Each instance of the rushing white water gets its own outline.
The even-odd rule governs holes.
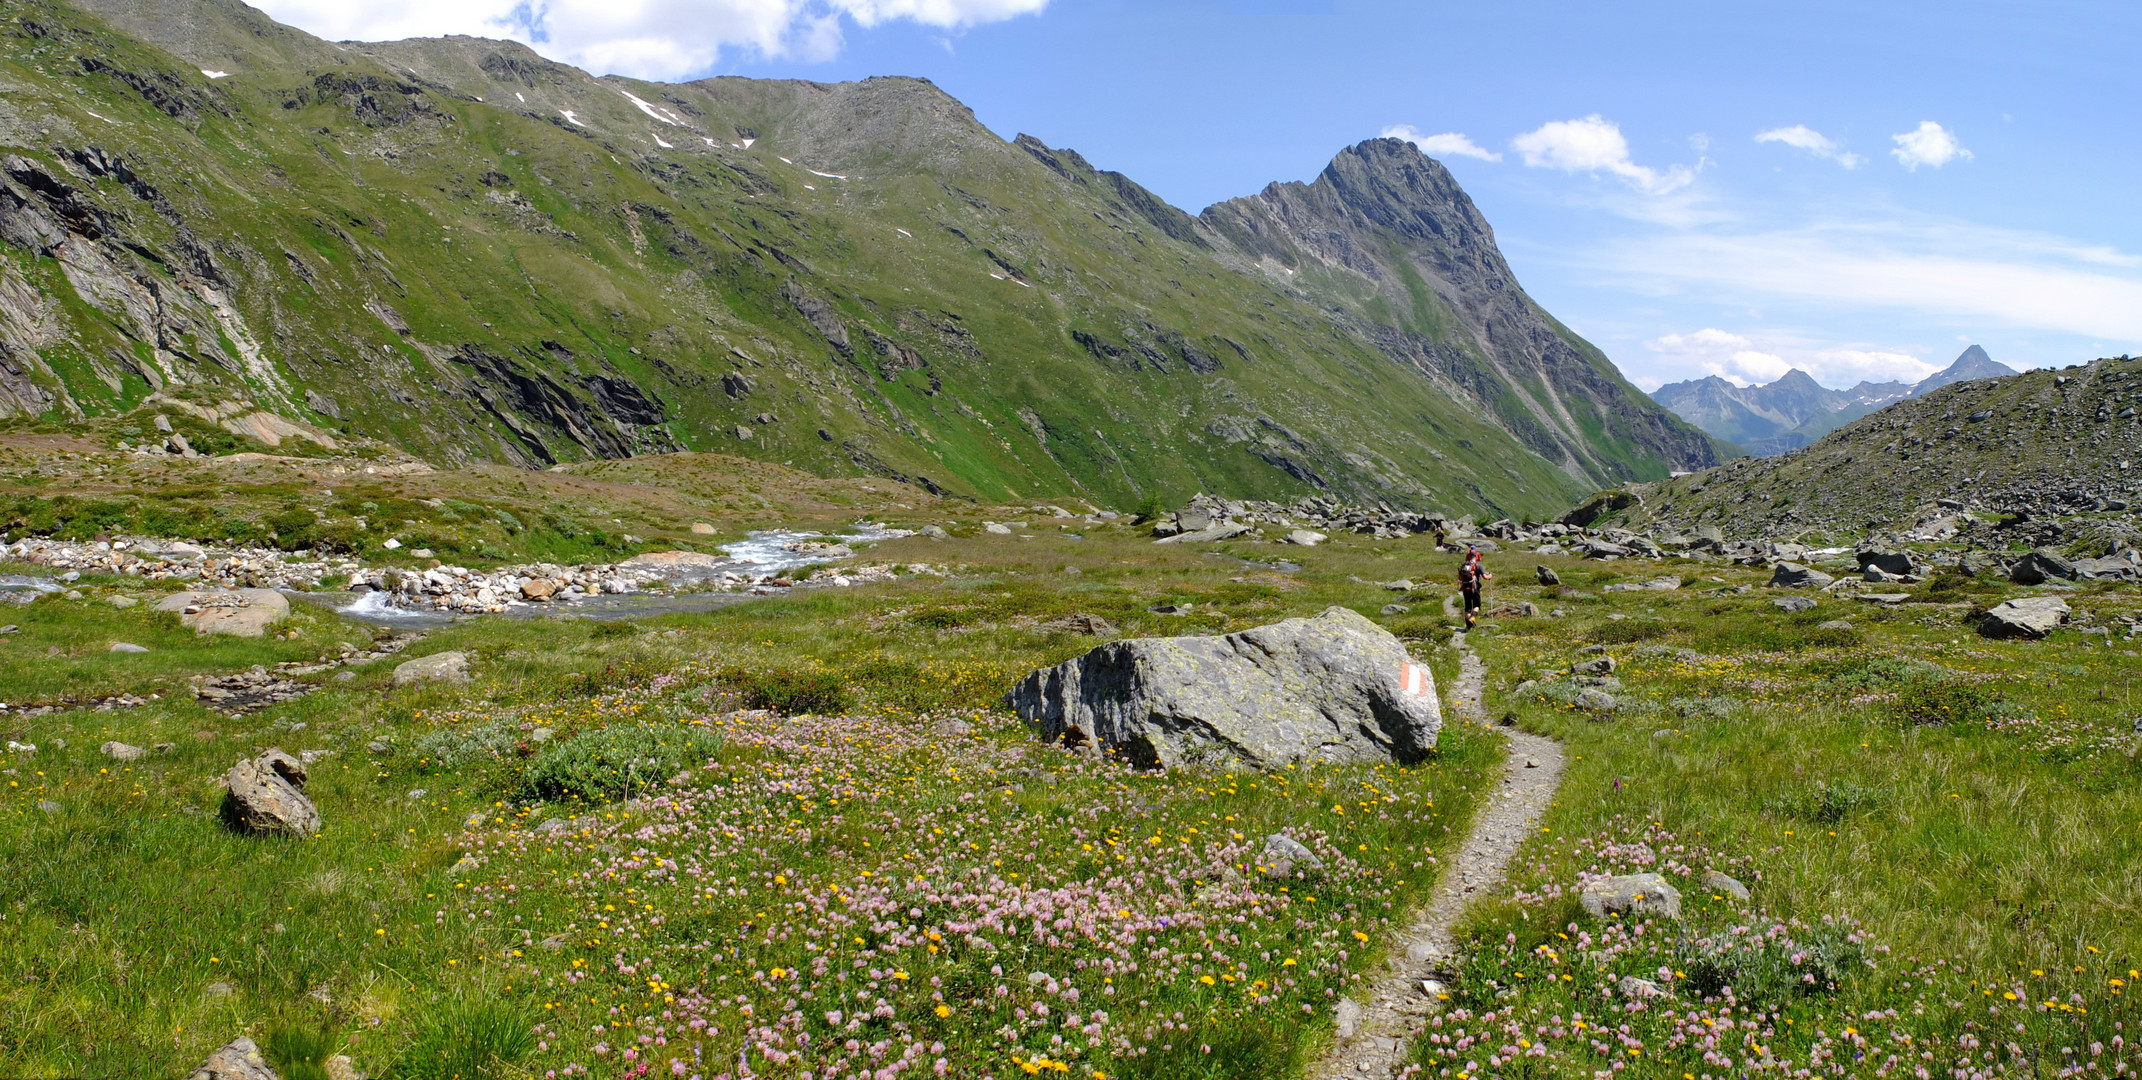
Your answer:
[[[12,574],[0,574],[0,602],[29,603],[41,595],[61,591],[61,586],[51,578]]]
[[[342,610],[343,614],[368,621],[423,620],[436,618],[439,613],[418,611],[402,608],[393,601],[391,593],[373,590],[358,594],[354,602]]]
[[[852,532],[836,536],[787,530],[769,530],[749,533],[745,539],[719,546],[728,560],[713,567],[693,567],[675,575],[680,580],[702,580],[728,572],[756,583],[808,566],[830,562],[848,556],[808,542],[816,541],[828,546],[854,542],[869,542],[910,535],[908,531],[863,523]],[[723,597],[673,598],[638,592],[621,595],[597,595],[555,600],[542,606],[510,606],[509,614],[527,615],[539,611],[575,611],[594,617],[622,617],[665,610],[695,610],[723,601]],[[340,602],[347,594],[313,594],[313,599],[327,602],[341,613],[366,622],[406,626],[447,623],[455,617],[455,612],[401,607],[394,592],[370,591],[356,594],[347,604]]]
[[[828,562],[841,556],[808,550],[797,551],[794,547],[806,541],[823,539],[833,543],[868,542],[912,534],[906,530],[888,529],[874,525],[859,525],[853,533],[830,537],[823,534],[782,530],[770,530],[748,533],[745,540],[720,545],[720,549],[737,564],[731,571],[754,577],[775,575],[788,570]]]

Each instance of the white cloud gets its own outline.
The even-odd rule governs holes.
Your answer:
[[[1711,302],[1749,303],[1781,298],[1821,304],[1832,312],[1900,311],[1978,326],[1993,325],[2060,332],[2121,343],[2121,349],[2142,343],[2142,279],[2133,256],[2053,237],[1936,220],[1916,222],[1841,222],[1793,230],[1740,234],[1690,232],[1631,239],[1596,256],[1600,267],[1625,282],[1666,294],[1698,293]]]
[[[651,79],[679,79],[707,72],[724,56],[737,54],[816,61],[836,56],[843,46],[843,20],[868,28],[900,19],[943,29],[957,29],[1040,12],[1050,0],[535,0],[366,0],[257,0],[269,16],[330,40],[381,40],[454,34],[510,38],[532,45],[547,56],[602,74],[616,73]]]
[[[1714,328],[1706,328],[1686,334],[1668,334],[1645,342],[1646,348],[1685,365],[1691,364],[1705,375],[1716,375],[1741,386],[1774,381],[1793,367],[1777,354],[1756,349],[1754,342],[1743,336]]]
[[[1677,164],[1663,172],[1631,161],[1629,145],[1617,125],[1596,114],[1581,119],[1549,122],[1512,140],[1512,144],[1528,166],[1575,172],[1607,172],[1624,180],[1632,187],[1647,194],[1662,195],[1693,183],[1695,170]]]
[[[1400,139],[1412,143],[1425,154],[1439,158],[1458,156],[1470,157],[1498,163],[1502,158],[1502,153],[1488,150],[1476,144],[1466,135],[1454,132],[1426,135],[1408,125],[1395,125],[1386,128],[1380,133],[1382,137]]]
[[[1879,382],[1892,381],[1915,383],[1941,370],[1941,366],[1909,354],[1893,351],[1874,349],[1838,348],[1823,350],[1813,354],[1810,372],[1821,382],[1842,389],[1862,380]],[[1848,378],[1839,378],[1835,373],[1850,373]]]
[[[1803,124],[1766,130],[1756,135],[1755,140],[1759,143],[1778,142],[1836,162],[1847,169],[1856,169],[1865,159],[1846,151],[1836,142]]]
[[[1963,147],[1953,134],[1934,121],[1922,121],[1916,130],[1891,136],[1897,145],[1890,153],[1909,170],[1914,171],[1921,165],[1940,167],[1959,157],[1968,159],[1973,156],[1969,150]]]

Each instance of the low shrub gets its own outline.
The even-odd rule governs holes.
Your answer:
[[[597,802],[624,799],[664,784],[668,778],[708,760],[723,749],[722,736],[705,728],[689,726],[614,726],[583,732],[537,753],[524,766],[520,796],[528,800]]]
[[[1687,977],[1681,988],[1689,997],[1704,1000],[1729,997],[1737,1001],[1776,1006],[1797,997],[1834,994],[1854,973],[1868,967],[1867,952],[1858,934],[1849,925],[1828,921],[1812,927],[1780,923],[1764,927],[1740,926],[1685,942],[1675,967]]]
[[[853,707],[852,693],[836,673],[821,670],[801,671],[790,669],[756,670],[731,666],[720,673],[720,680],[738,689],[746,707],[771,710],[787,715],[815,714],[828,715],[844,712]]]
[[[1983,686],[1953,678],[1937,680],[1917,681],[1904,685],[1884,707],[1894,722],[1910,726],[1938,725],[1985,720],[1996,710],[1997,703]]]
[[[445,728],[426,733],[414,742],[412,750],[420,762],[437,769],[454,770],[479,761],[504,759],[518,756],[522,734],[513,726],[502,721]]]

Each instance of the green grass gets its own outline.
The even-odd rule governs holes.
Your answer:
[[[1913,603],[1894,609],[1827,599],[1816,611],[1790,617],[1767,603],[1771,593],[1708,595],[1685,588],[1680,594],[1614,594],[1520,634],[1489,634],[1478,642],[1495,675],[1489,703],[1523,726],[1564,740],[1570,770],[1542,831],[1519,855],[1515,895],[1477,908],[1467,930],[1472,955],[1417,1060],[1433,1073],[1477,1057],[1486,1075],[1578,1076],[1613,1067],[1635,1076],[1739,1076],[1763,1060],[1871,1076],[1894,1054],[1901,1067],[1998,1069],[2021,1075],[2094,1060],[2135,1064],[2124,1044],[2142,1015],[2129,1002],[2142,951],[2133,869],[2142,843],[2124,824],[2142,812],[2129,683],[2142,666],[2123,641],[2111,649],[2067,630],[2044,642],[1992,642],[1974,635],[1967,604]],[[1663,871],[1683,892],[1685,922],[1634,928],[1587,918],[1573,901],[1579,873]],[[1510,695],[1516,680],[1572,662],[1582,643],[1614,642],[1622,708],[1602,722],[1545,694]],[[2073,599],[2098,624],[2138,608],[2129,590]],[[1700,884],[1711,868],[1736,876],[1754,890],[1746,910]],[[1612,989],[1626,975],[1658,981],[1674,998],[1635,1003]],[[1761,579],[1755,571],[1705,570],[1693,584],[1710,589]],[[1811,624],[1843,617],[1855,623],[1849,639],[1824,640]],[[1478,1040],[1486,1023],[1497,1037],[1459,1051],[1460,1029]],[[1733,928],[1751,926],[1777,935],[1754,943]],[[1914,589],[1939,602],[1955,588]]]
[[[709,614],[648,619],[628,633],[578,621],[475,620],[436,630],[408,653],[470,652],[475,683],[391,689],[388,659],[301,700],[231,721],[174,692],[133,710],[0,716],[0,734],[41,749],[0,756],[0,856],[13,871],[0,886],[0,1073],[175,1078],[241,1030],[315,1041],[276,1052],[294,1062],[329,1044],[372,1075],[535,1075],[573,1063],[620,1072],[625,1048],[665,1069],[668,1056],[769,1067],[757,1044],[819,1062],[906,1032],[957,1075],[1022,1075],[1020,1063],[1067,1062],[1114,1076],[1289,1076],[1329,1039],[1331,1000],[1375,972],[1384,938],[1438,873],[1435,855],[1461,835],[1501,751],[1491,732],[1453,726],[1437,759],[1416,767],[1303,769],[1274,776],[1146,775],[1039,746],[995,704],[1016,675],[1091,647],[1096,640],[1044,625],[1064,613],[1096,612],[1132,634],[1236,629],[1341,603],[1374,613],[1388,594],[1347,579],[1448,575],[1409,545],[1341,538],[1297,557],[1311,568],[1282,576],[1101,528],[1086,536],[887,542],[872,558],[959,563],[959,575],[766,599]],[[236,836],[218,824],[216,776],[267,745],[335,751],[310,769],[324,833],[303,843]],[[307,655],[356,629],[311,612],[298,642],[160,642],[165,669],[65,683],[133,691],[183,684],[185,675]],[[1269,882],[1242,868],[1276,831],[1304,838],[1333,862],[1327,875]],[[91,600],[37,602],[85,642],[134,616]],[[1454,679],[1456,658],[1425,625],[1412,631],[1440,679]],[[107,738],[172,749],[123,765],[96,753]],[[12,652],[8,672],[33,677],[42,648]],[[749,1035],[737,997],[783,1039]],[[1150,614],[1161,599],[1194,603],[1189,617]],[[821,714],[829,691],[850,704],[836,715]],[[1099,1036],[1061,1027],[1073,1011]]]

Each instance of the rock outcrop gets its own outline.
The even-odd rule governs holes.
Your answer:
[[[1992,608],[1980,619],[1979,630],[1982,635],[1995,638],[2043,638],[2067,621],[2072,609],[2065,601],[2056,596],[2034,596],[2008,600]]]
[[[1200,765],[1269,769],[1303,761],[1419,760],[1433,748],[1442,722],[1433,677],[1423,665],[1413,663],[1399,639],[1350,609],[1334,607],[1313,618],[1293,619],[1224,636],[1129,639],[1105,644],[1076,659],[1031,673],[1006,696],[1006,704],[1047,738],[1075,748],[1098,747],[1149,768]]]
[[[1580,902],[1585,911],[1595,918],[1603,918],[1611,914],[1678,920],[1681,916],[1680,892],[1657,873],[1647,873],[1599,878],[1585,882],[1580,893]]]
[[[225,776],[227,791],[222,807],[222,817],[233,828],[244,832],[307,838],[319,832],[323,821],[314,803],[303,792],[308,773],[302,761],[272,747],[254,758],[236,763]]]
[[[214,1051],[203,1064],[190,1075],[188,1080],[280,1080],[279,1074],[266,1060],[256,1043],[250,1038],[241,1036]]]
[[[244,637],[262,637],[269,627],[289,616],[289,599],[272,589],[244,588],[231,590],[198,591],[174,593],[157,602],[153,610],[180,613],[180,625],[193,629],[198,635],[223,634]]]
[[[393,683],[397,686],[409,686],[427,682],[468,683],[470,679],[468,655],[460,651],[447,651],[409,660],[398,665],[393,672]]]

